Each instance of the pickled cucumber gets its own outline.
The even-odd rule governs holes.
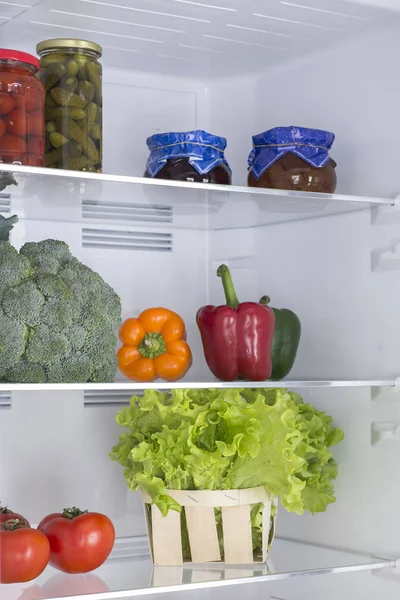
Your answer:
[[[90,131],[92,127],[95,122],[97,111],[98,110],[97,105],[93,102],[91,102],[86,108],[86,119],[84,125],[88,132]]]
[[[85,131],[78,126],[72,119],[57,119],[57,127],[63,131],[67,137],[82,146],[84,152],[92,163],[96,164],[100,162],[100,155],[92,139],[87,135]]]
[[[60,81],[60,87],[65,90],[72,92],[76,92],[78,85],[78,81],[76,77],[64,76]]]
[[[54,131],[49,133],[49,139],[52,145],[56,148],[58,148],[63,145],[68,143],[69,142],[68,138],[67,138],[58,132]]]
[[[46,149],[45,162],[48,167],[101,172],[102,148],[102,69],[96,58],[81,50],[55,51],[42,56],[39,77],[46,89],[45,111],[46,129],[45,145]]]
[[[65,159],[65,164],[64,162],[66,168],[72,170],[80,170],[94,172],[96,171],[95,165],[89,160],[87,156],[82,156],[75,158],[70,156]]]
[[[101,140],[101,128],[99,124],[98,123],[94,123],[91,128],[89,133],[93,140]]]
[[[66,73],[66,67],[61,64],[56,64],[48,70],[44,69],[40,71],[38,76],[44,85],[46,92],[55,86]]]
[[[64,156],[70,156],[75,158],[79,157],[82,153],[82,148],[76,144],[72,143],[68,143],[46,153],[46,167],[54,166],[63,159]]]
[[[71,119],[79,121],[86,118],[86,114],[84,109],[76,108],[65,108],[57,106],[55,107],[47,107],[45,111],[45,119],[51,121],[64,116]]]
[[[92,102],[93,99],[95,94],[95,90],[93,85],[91,82],[87,81],[81,81],[78,86],[76,92],[85,102]]]
[[[84,108],[85,102],[76,94],[63,89],[59,87],[51,89],[51,95],[56,104],[60,106],[72,108],[73,107],[80,108]]]
[[[79,67],[78,63],[74,60],[69,60],[66,65],[66,68],[68,76],[72,77],[76,77],[79,71]]]

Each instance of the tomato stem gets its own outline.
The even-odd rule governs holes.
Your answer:
[[[8,519],[3,525],[4,529],[7,531],[14,531],[18,529],[21,529],[26,528],[26,523],[19,519]]]
[[[80,509],[74,506],[75,507],[69,508],[64,508],[63,513],[62,512],[63,517],[71,520],[77,517],[88,513],[88,510],[81,511]]]
[[[13,511],[7,508],[9,507],[6,506],[2,507],[0,503],[0,514],[11,514]]]

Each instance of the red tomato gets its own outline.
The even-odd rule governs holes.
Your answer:
[[[0,136],[1,138],[4,134],[6,130],[6,126],[3,120],[0,117]]]
[[[15,109],[10,113],[8,114],[5,120],[8,132],[15,135],[20,136],[25,136],[29,131],[28,116],[25,110],[19,109]]]
[[[12,520],[19,520],[24,523],[26,527],[30,527],[30,525],[27,519],[21,515],[12,511],[12,510],[8,509],[8,507],[4,507],[0,506],[0,524],[2,524],[7,521],[11,519]]]
[[[13,97],[9,93],[3,92],[1,93],[0,94],[0,114],[6,114],[10,112],[14,109],[15,104],[14,103]]]
[[[40,136],[44,136],[44,117],[42,111],[35,111],[28,114],[27,115],[28,127],[28,131],[31,135]]]
[[[111,520],[103,514],[83,512],[75,508],[64,510],[62,514],[57,513],[49,515],[43,519],[37,528],[46,535],[49,541],[51,550],[50,559],[50,565],[64,572],[73,574],[86,573],[98,568],[105,562],[112,550],[115,539],[115,531]]]
[[[12,97],[15,103],[15,107],[23,109],[29,112],[36,110],[40,107],[40,99],[36,96],[33,95],[13,94]]]
[[[6,153],[14,155],[20,155],[26,153],[26,143],[24,139],[20,137],[7,133],[5,133],[0,139],[0,153]]]
[[[16,520],[8,520],[0,526],[0,545],[1,549],[0,558],[0,583],[22,583],[30,581],[39,576],[44,570],[48,563],[50,555],[50,547],[48,539],[40,531],[26,527],[23,522]]]

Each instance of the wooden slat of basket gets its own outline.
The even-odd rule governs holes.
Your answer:
[[[181,534],[180,513],[170,510],[167,517],[162,517],[160,510],[154,504],[152,507],[152,525],[154,564],[166,566],[178,566],[183,564],[183,560]]]
[[[215,518],[214,508],[198,506],[200,507],[186,507],[185,509],[191,552],[191,557],[193,562],[205,562],[220,561],[221,557],[219,547],[216,523]]]
[[[269,500],[269,495],[263,486],[255,488],[242,490],[199,490],[193,491],[171,490],[167,490],[167,494],[183,506],[191,506],[216,507],[220,508],[226,506],[237,506],[245,504],[253,504]],[[149,495],[142,491],[143,502],[150,504],[152,501]]]
[[[224,562],[227,564],[249,564],[253,563],[252,533],[251,526],[250,505],[243,505],[245,506],[227,507],[222,508],[223,537],[224,541]]]
[[[263,522],[262,543],[262,561],[265,562],[267,558],[268,552],[268,546],[270,529],[271,517],[271,502],[267,501],[264,503],[264,507],[262,517]]]

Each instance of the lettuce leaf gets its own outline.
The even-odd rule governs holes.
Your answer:
[[[237,390],[194,390],[186,389],[163,393],[152,390],[145,391],[143,397],[133,396],[129,406],[117,414],[117,421],[125,430],[109,456],[123,465],[125,478],[130,489],[146,491],[165,516],[170,509],[180,511],[181,506],[168,495],[168,490],[223,489],[241,489],[264,486],[272,498],[279,496],[283,505],[288,511],[300,514],[307,510],[313,513],[323,511],[335,500],[332,482],[337,476],[337,465],[328,448],[343,439],[343,432],[332,426],[332,418],[304,403],[299,395],[280,389]],[[253,536],[261,537],[259,510],[252,510]]]

